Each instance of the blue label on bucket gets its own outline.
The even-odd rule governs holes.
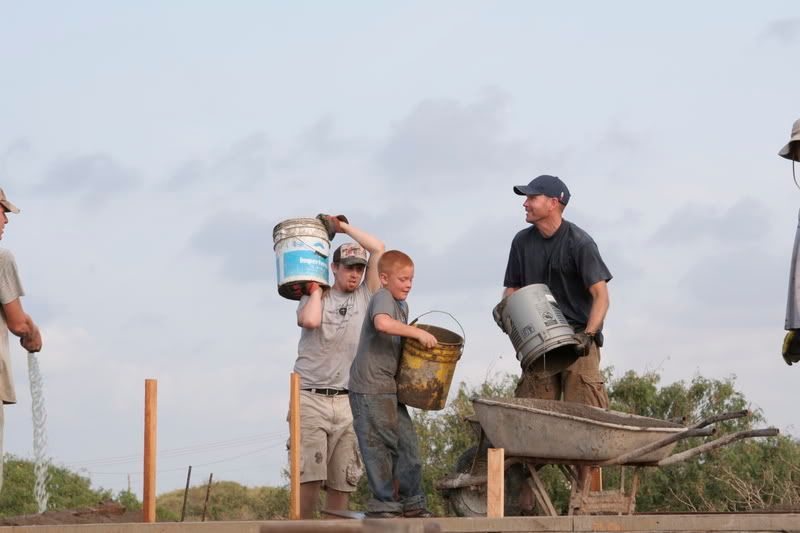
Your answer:
[[[305,250],[297,250],[287,251],[283,253],[283,268],[278,271],[282,270],[284,279],[297,276],[316,278],[328,279],[328,265],[327,258],[321,256],[313,251],[307,249]]]

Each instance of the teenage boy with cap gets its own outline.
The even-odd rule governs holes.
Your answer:
[[[783,341],[782,356],[787,365],[800,362],[800,225],[799,223],[796,233],[790,270],[790,274],[785,325],[786,334]],[[794,162],[800,162],[800,119],[794,122],[789,142],[777,154],[792,161],[794,178],[797,185],[797,176],[795,175]]]
[[[28,314],[23,309],[20,299],[24,294],[19,277],[15,260],[13,255],[8,249],[0,248],[0,303],[2,307],[0,314],[0,401],[0,459],[0,490],[2,486],[3,455],[2,448],[4,421],[3,405],[16,403],[15,390],[11,370],[8,331],[20,338],[20,344],[29,352],[39,352],[42,347],[42,341],[39,329]],[[0,188],[0,206],[2,210],[0,217],[0,239],[2,239],[4,229],[8,221],[7,212],[19,214],[19,209],[12,204],[6,197],[4,192]]]
[[[297,323],[302,329],[294,371],[300,375],[300,422],[301,426],[300,475],[300,509],[302,518],[312,518],[323,486],[326,492],[326,509],[347,510],[349,494],[354,491],[363,470],[353,426],[347,388],[351,364],[355,356],[365,313],[372,295],[381,287],[377,264],[385,245],[377,238],[351,225],[344,216],[318,215],[332,238],[338,233],[344,233],[356,241],[342,244],[333,252],[331,268],[335,282],[330,288],[323,289],[317,283],[309,282],[304,287],[297,311]]]
[[[563,212],[570,199],[570,191],[561,179],[549,175],[540,175],[527,185],[514,186],[515,194],[526,196],[523,206],[526,213],[526,221],[534,226],[518,232],[512,242],[505,275],[503,297],[507,297],[521,288],[534,283],[543,283],[548,286],[566,319],[575,330],[582,356],[563,370],[555,373],[539,369],[523,372],[515,393],[517,397],[570,401],[604,408],[608,407],[608,398],[599,368],[600,358],[599,347],[603,345],[602,327],[609,305],[607,282],[613,278],[605,264],[593,239],[582,229],[563,218]],[[533,500],[531,491],[524,484],[520,499],[520,505],[525,513],[532,511]],[[586,482],[589,470],[581,469],[581,484]]]

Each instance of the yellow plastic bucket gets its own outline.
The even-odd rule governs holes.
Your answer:
[[[396,377],[398,401],[409,406],[425,410],[440,410],[444,408],[457,363],[463,352],[464,338],[453,332],[437,326],[422,324],[416,324],[412,324],[434,335],[439,343],[432,349],[425,349],[416,339],[408,338],[404,339],[403,352]]]

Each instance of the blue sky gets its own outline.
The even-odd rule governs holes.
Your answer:
[[[49,413],[50,451],[57,463],[83,469],[96,485],[119,490],[128,484],[140,494],[144,378],[159,379],[159,492],[181,487],[190,463],[197,481],[209,474],[253,485],[281,483],[288,381],[298,340],[293,304],[276,295],[271,229],[279,220],[324,212],[346,213],[354,223],[414,256],[417,269],[410,314],[441,308],[457,314],[469,341],[455,378],[476,384],[488,373],[518,371],[511,347],[489,317],[499,297],[509,242],[525,222],[520,200],[510,188],[544,172],[561,176],[574,194],[565,216],[593,234],[613,274],[604,364],[640,372],[657,369],[666,381],[736,375],[738,386],[771,423],[797,436],[796,371],[779,357],[790,258],[800,196],[791,181],[791,165],[776,155],[800,114],[798,54],[800,47],[800,9],[794,2],[672,2],[668,5],[636,2],[403,2],[267,2],[5,3],[0,21],[0,185],[24,212],[13,216],[1,243],[15,252],[28,295],[23,303],[45,331],[42,359]],[[6,410],[6,451],[25,456],[32,448],[24,353],[16,347],[13,361],[20,402]]]

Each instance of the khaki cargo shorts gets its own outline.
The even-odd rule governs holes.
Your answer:
[[[600,358],[599,348],[593,344],[588,355],[579,358],[563,371],[554,374],[541,372],[523,373],[515,392],[515,397],[554,400],[561,400],[604,408],[608,408],[609,400],[599,368]]]
[[[300,473],[300,483],[324,481],[326,487],[343,492],[354,492],[363,471],[363,465],[359,454],[357,440],[353,429],[352,418],[348,395],[327,396],[300,390],[300,424],[301,428]]]

